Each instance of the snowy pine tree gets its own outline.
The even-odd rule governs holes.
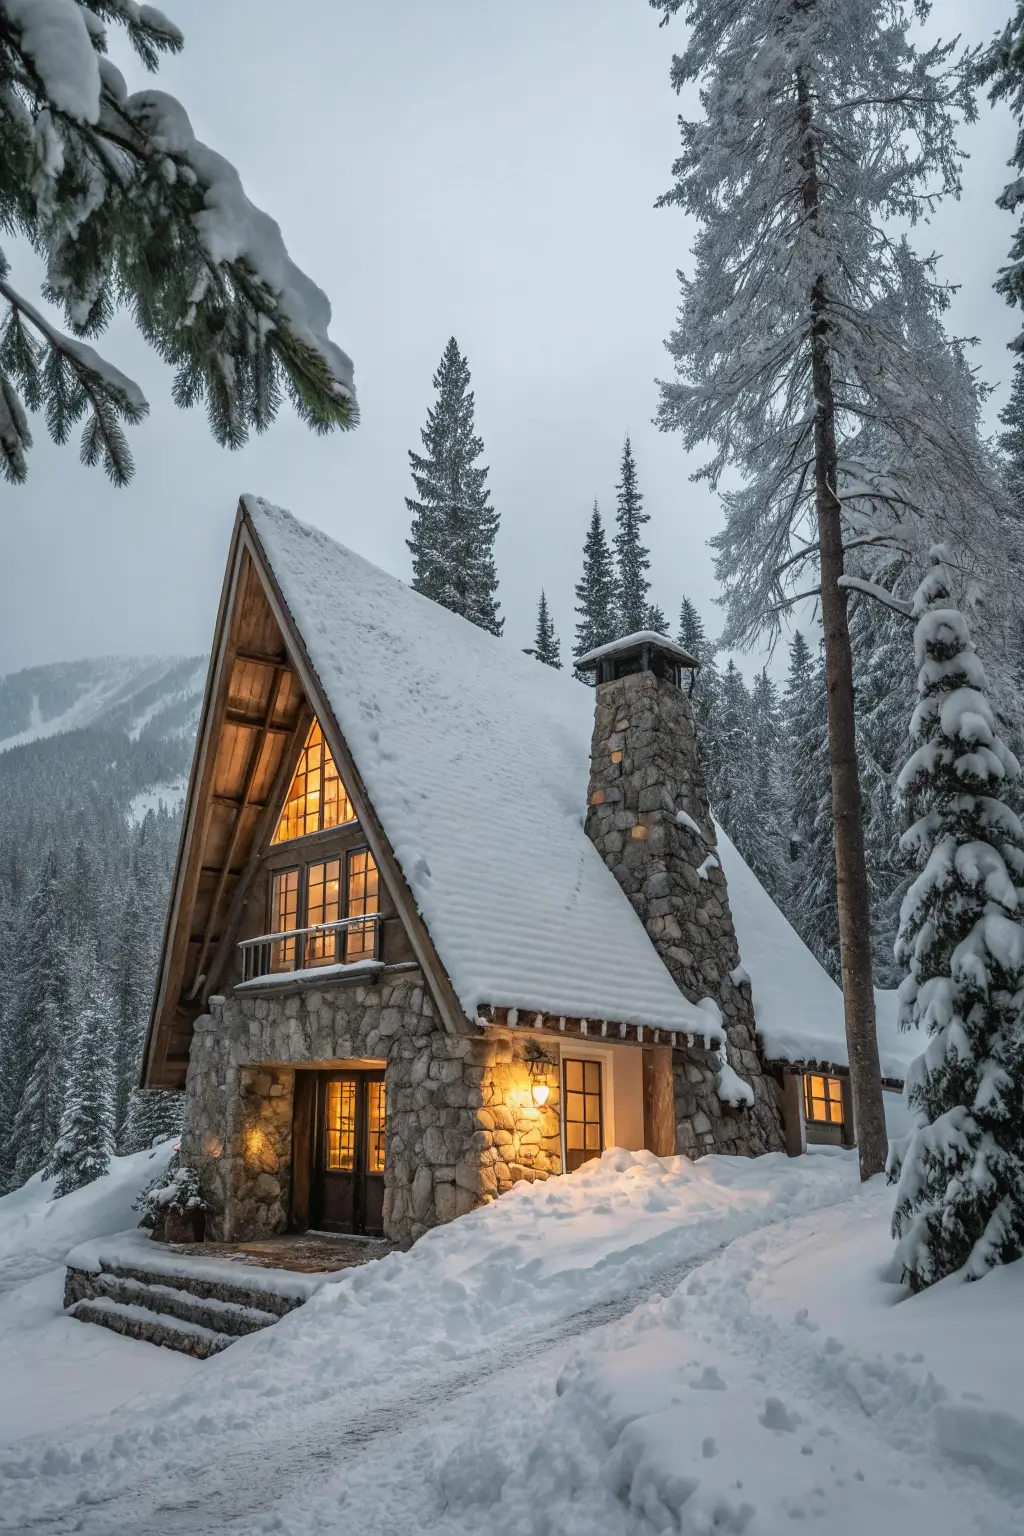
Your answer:
[[[13,1182],[18,1186],[44,1165],[58,1136],[63,1108],[68,1046],[73,1020],[72,966],[58,860],[52,849],[45,858],[38,885],[29,898],[19,936],[21,960],[15,979],[13,1028],[19,1033],[19,1079],[15,1091],[17,1101],[7,1154],[13,1164]]]
[[[620,635],[635,633],[648,627],[650,583],[646,574],[650,564],[649,553],[640,540],[641,529],[649,520],[649,515],[642,511],[643,498],[638,487],[635,461],[628,434],[624,442],[621,464],[621,478],[617,488],[617,530],[614,540],[616,558],[618,631]]]
[[[597,503],[595,500],[584,548],[582,576],[575,587],[577,622],[575,631],[574,660],[615,639],[618,632],[615,568]],[[587,673],[585,678],[593,683],[593,673]]]
[[[356,424],[351,361],[327,336],[331,310],[325,295],[290,260],[276,223],[247,201],[234,166],[194,138],[185,112],[173,97],[147,88],[133,95],[108,55],[107,27],[120,26],[147,71],[157,70],[160,54],[180,52],[184,36],[158,9],[121,0],[64,0],[59,4],[0,7],[0,135],[4,173],[0,186],[0,229],[25,239],[45,265],[44,296],[62,310],[72,335],[64,334],[8,282],[9,263],[0,250],[0,296],[6,303],[6,323],[0,336],[0,469],[10,481],[24,481],[32,438],[25,410],[43,410],[52,438],[61,444],[84,415],[81,457],[88,464],[102,462],[113,482],[124,485],[134,468],[121,423],[139,422],[149,410],[139,387],[85,343],[104,331],[120,305],[129,309],[146,340],[177,370],[172,395],[181,407],[204,400],[216,440],[234,447],[272,422],[286,390],[300,416],[318,432]]]
[[[556,669],[561,669],[560,646],[549,612],[545,593],[542,589],[539,601],[535,645],[531,648],[524,648],[525,653]]]
[[[651,0],[666,18],[682,10],[690,27],[684,52],[672,62],[675,89],[699,80],[700,119],[681,122],[682,148],[664,205],[676,205],[699,220],[693,277],[684,277],[678,324],[668,343],[679,377],[662,386],[661,427],[681,431],[687,448],[709,441],[714,453],[701,474],[716,486],[725,467],[739,470],[743,484],[723,495],[727,524],[714,541],[728,602],[727,643],[742,645],[777,627],[810,567],[821,604],[829,678],[828,697],[847,1034],[862,1176],[882,1169],[886,1140],[872,990],[869,900],[857,765],[844,555],[851,542],[884,537],[897,523],[900,540],[939,517],[968,539],[990,485],[980,446],[964,422],[946,410],[948,352],[935,316],[949,300],[930,267],[889,231],[894,219],[913,222],[935,197],[958,187],[960,159],[952,110],[976,112],[965,71],[950,67],[952,44],[915,52],[902,0]],[[854,465],[848,448],[870,419],[875,449],[891,449],[892,457]]]
[[[663,610],[657,604],[649,604],[645,616],[644,627],[651,632],[661,635],[668,635],[668,622]]]
[[[180,1135],[184,1120],[184,1093],[161,1090],[133,1089],[129,1097],[126,1115],[120,1137],[119,1149],[123,1155],[144,1150],[156,1142]]]
[[[1015,214],[1024,200],[1024,94],[1024,0],[1018,0],[1014,15],[978,61],[977,73],[980,80],[990,82],[990,99],[1007,101],[1018,128],[1014,151],[1009,162],[1019,174],[1006,186],[997,201],[997,206]],[[1009,266],[1003,267],[994,286],[1012,306],[1021,305],[1024,300],[1024,220],[1021,220],[1011,246]],[[1024,331],[1010,344],[1015,352],[1024,352]]]
[[[998,417],[1004,429],[999,435],[998,442],[1001,450],[1004,475],[1008,490],[1019,515],[1024,514],[1024,359],[1018,359],[1014,367],[1009,399]]]
[[[751,821],[743,836],[745,840],[744,858],[764,887],[777,902],[784,896],[786,876],[785,815],[781,752],[782,715],[778,690],[765,668],[755,677],[750,709],[752,758],[748,756],[750,784]]]
[[[75,989],[73,1038],[58,1137],[48,1159],[47,1174],[55,1179],[55,1198],[72,1192],[108,1172],[114,1148],[115,1078],[112,1044],[113,1003],[97,956],[87,953],[78,960],[80,973]]]
[[[693,679],[690,697],[695,719],[698,753],[707,784],[713,782],[719,772],[720,756],[717,739],[718,727],[717,716],[721,691],[721,680],[715,660],[715,648],[708,639],[704,625],[696,608],[685,596],[681,603],[677,642],[702,664]]]
[[[753,808],[750,802],[750,739],[752,723],[750,695],[741,673],[731,658],[722,676],[717,723],[717,770],[708,785],[712,811],[741,851],[744,832],[753,818]]]
[[[790,863],[786,880],[785,911],[801,937],[835,981],[841,979],[835,855],[829,757],[825,666],[822,651],[814,658],[798,630],[790,647],[790,665],[784,702],[785,742],[783,773],[789,816]]]
[[[421,433],[425,454],[408,451],[418,499],[405,498],[413,517],[408,545],[413,557],[413,588],[498,636],[505,621],[500,618],[493,547],[500,519],[489,503],[485,482],[489,470],[476,464],[484,445],[474,429],[475,401],[469,368],[453,336],[448,342],[432,383],[438,398]]]
[[[1024,1255],[1024,925],[1024,827],[1002,798],[1003,786],[1019,776],[1020,766],[997,732],[983,669],[953,595],[941,550],[913,599],[919,700],[910,725],[915,749],[899,780],[921,814],[903,840],[922,869],[904,900],[896,955],[911,972],[900,986],[901,1019],[926,1029],[929,1043],[908,1071],[906,1092],[917,1126],[890,1154],[889,1177],[898,1181],[893,1227],[902,1274],[916,1291],[957,1270],[974,1279],[992,1266]]]

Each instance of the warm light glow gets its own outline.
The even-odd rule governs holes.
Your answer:
[[[277,844],[352,821],[355,815],[345,787],[340,778],[332,755],[324,739],[318,722],[314,719],[296,769],[286,803],[272,841]]]
[[[532,1094],[535,1104],[539,1107],[545,1105],[548,1100],[550,1091],[548,1085],[539,1083],[535,1083],[532,1088]]]
[[[838,1078],[815,1074],[804,1074],[805,1117],[809,1122],[843,1124],[842,1087]]]
[[[244,1150],[247,1161],[257,1162],[265,1150],[266,1140],[264,1133],[259,1125],[251,1125],[246,1130],[244,1136]]]

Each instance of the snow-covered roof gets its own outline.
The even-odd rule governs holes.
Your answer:
[[[842,992],[785,918],[722,829],[716,826],[718,859],[725,874],[742,964],[750,978],[757,1027],[767,1059],[776,1061],[818,1063],[847,1067],[848,1059]],[[908,1064],[924,1048],[920,1030],[899,1031],[896,992],[876,989],[876,1018],[882,1076],[903,1081]]]
[[[624,636],[592,650],[580,657],[576,663],[577,668],[588,668],[607,656],[634,651],[645,645],[655,646],[673,657],[682,665],[692,667],[700,666],[697,658],[669,638],[654,631],[644,630]]]
[[[254,497],[244,497],[246,509],[316,673],[456,993],[470,1018],[485,1004],[707,1034],[716,1032],[706,1012],[691,1005],[677,989],[629,902],[584,831],[594,697],[591,690],[437,605],[289,513]]]

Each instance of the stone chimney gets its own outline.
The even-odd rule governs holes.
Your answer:
[[[753,1107],[731,1107],[718,1094],[722,1063],[719,1051],[682,1041],[672,1052],[677,1150],[692,1156],[714,1151],[754,1154],[785,1149],[775,1085],[765,1076],[755,1034],[750,985],[743,976],[725,880],[715,853],[715,836],[706,789],[697,756],[694,717],[687,693],[699,663],[667,638],[645,631],[597,649],[578,664],[598,675],[586,830],[633,905],[665,965],[688,1000],[696,1004],[710,997],[720,1010],[728,1044],[728,1062],[754,1092]]]

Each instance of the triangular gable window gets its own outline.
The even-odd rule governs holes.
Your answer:
[[[314,719],[300,756],[284,808],[272,841],[277,844],[356,820],[355,812],[318,722]]]

